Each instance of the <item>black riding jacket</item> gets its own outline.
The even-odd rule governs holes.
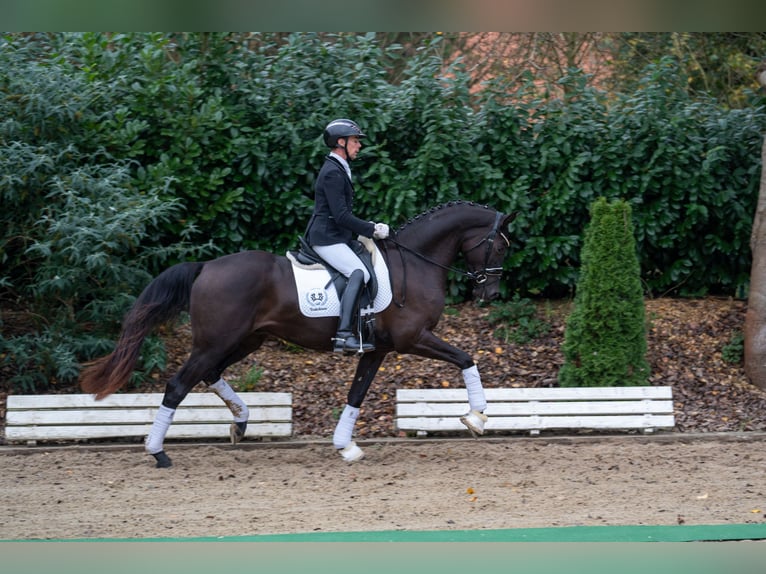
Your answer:
[[[354,188],[342,164],[330,155],[328,155],[317,177],[314,190],[314,210],[306,231],[306,237],[310,245],[330,245],[340,243],[347,243],[358,235],[372,238],[374,231],[374,223],[357,218],[352,212]]]

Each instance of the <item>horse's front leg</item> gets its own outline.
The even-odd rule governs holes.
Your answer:
[[[405,352],[452,363],[461,369],[464,383],[467,390],[469,406],[469,412],[460,417],[460,421],[475,435],[483,435],[488,417],[484,413],[487,407],[487,403],[478,368],[469,354],[462,350],[452,346],[435,335],[431,331],[423,330],[416,341],[405,349],[396,349],[401,352]]]
[[[483,413],[487,406],[486,398],[477,366],[474,364],[469,367],[461,369],[466,389],[468,394],[469,408],[469,412],[460,417],[460,421],[465,425],[474,436],[484,434],[485,425],[489,418]]]
[[[348,394],[347,403],[336,426],[333,436],[333,444],[345,461],[350,462],[361,460],[364,456],[362,449],[352,440],[353,430],[360,411],[360,408],[368,390],[387,352],[377,350],[365,354],[360,358],[353,381]]]
[[[249,417],[249,408],[224,379],[220,378],[216,383],[208,386],[208,389],[212,391],[222,399],[233,415],[233,422],[230,427],[230,436],[231,444],[235,445],[239,443],[245,434]]]

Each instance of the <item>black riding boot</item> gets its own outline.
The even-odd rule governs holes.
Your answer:
[[[355,270],[350,276],[340,302],[340,316],[338,328],[336,336],[334,340],[334,352],[368,352],[374,350],[374,346],[368,343],[364,343],[360,345],[360,341],[354,333],[354,321],[358,312],[359,303],[364,285],[364,273],[360,270]]]

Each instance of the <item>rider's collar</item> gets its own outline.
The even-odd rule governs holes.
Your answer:
[[[347,161],[341,156],[337,154],[333,151],[331,151],[328,157],[330,157],[335,160],[339,162],[345,170],[348,176],[349,180],[352,180],[352,177],[350,167]]]

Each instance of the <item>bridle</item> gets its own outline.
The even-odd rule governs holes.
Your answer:
[[[480,241],[475,245],[464,252],[464,255],[476,249],[486,242],[486,249],[483,269],[478,272],[462,272],[474,281],[476,285],[480,285],[486,282],[489,277],[502,277],[503,267],[488,267],[493,245],[498,234],[506,242],[506,247],[510,247],[510,241],[503,233],[499,231],[499,225],[503,214],[499,210],[496,214],[494,224],[492,230]]]
[[[491,277],[502,277],[503,267],[489,267],[489,261],[494,243],[498,235],[505,241],[507,247],[511,246],[508,238],[499,228],[503,214],[498,211],[495,216],[493,227],[484,238],[475,245],[462,253],[466,255],[486,243],[486,247],[483,268],[478,271],[464,270],[442,264],[415,250],[397,241],[395,237],[389,236],[388,241],[396,245],[401,259],[403,275],[403,292],[401,302],[394,301],[397,307],[403,308],[406,300],[406,266],[403,251],[408,251],[420,259],[440,268],[453,272],[468,278],[478,285],[482,285]],[[383,247],[387,254],[387,247],[385,241]]]

